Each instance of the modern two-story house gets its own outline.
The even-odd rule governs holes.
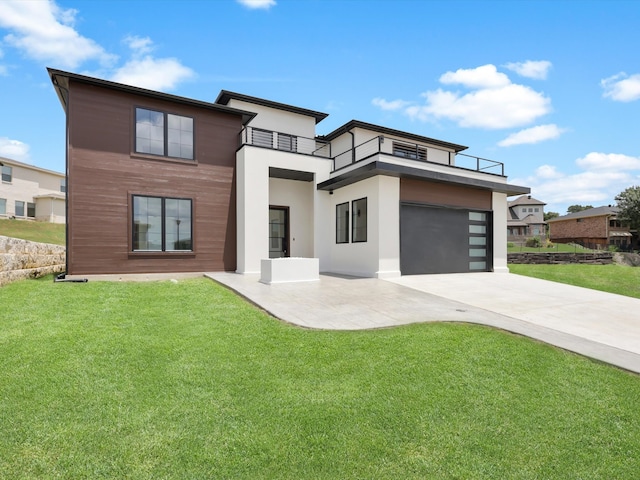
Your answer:
[[[147,90],[49,68],[50,77],[67,116],[67,172],[68,178],[67,275],[175,272],[232,271],[245,274],[260,272],[262,259],[282,257],[311,257],[319,259],[320,271],[371,277],[390,277],[409,274],[492,271],[507,271],[506,254],[507,196],[529,193],[529,188],[508,184],[502,163],[463,155],[464,146],[354,120],[325,135],[316,135],[317,126],[328,114],[223,90],[213,103]]]

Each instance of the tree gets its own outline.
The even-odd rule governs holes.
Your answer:
[[[556,212],[545,212],[544,215],[544,221],[547,221],[551,219],[556,218],[560,216],[560,214]]]
[[[615,197],[619,210],[618,215],[618,219],[628,224],[633,229],[640,228],[640,186],[634,186],[626,189]]]
[[[572,205],[567,208],[567,212],[568,214],[577,213],[586,210],[591,209],[594,207],[592,205],[588,205],[584,206],[575,204],[577,205]]]

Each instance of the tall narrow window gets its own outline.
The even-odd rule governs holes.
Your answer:
[[[367,242],[367,198],[363,198],[358,200],[354,200],[352,203],[352,242]]]
[[[36,214],[36,204],[34,203],[27,203],[27,217],[34,218],[35,218]]]
[[[338,204],[336,207],[336,243],[349,243],[349,204],[347,201],[346,203]]]
[[[194,159],[194,122],[193,118],[141,108],[136,108],[136,139],[135,152],[140,153],[186,159],[190,160]]]
[[[67,189],[66,182],[66,178],[65,180],[64,178],[60,180],[60,192],[65,193],[66,193]]]
[[[12,167],[4,165],[1,168],[1,176],[2,182],[12,183]]]
[[[25,205],[23,201],[15,201],[15,216],[25,216]]]
[[[192,199],[183,199],[141,196],[133,195],[133,243],[132,250],[137,251],[189,251],[193,250],[192,235]]]
[[[0,198],[0,215],[6,215],[6,199],[2,198]]]

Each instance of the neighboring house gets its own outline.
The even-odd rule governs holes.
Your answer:
[[[64,174],[16,161],[11,159],[0,157],[1,180],[0,187],[0,218],[8,218],[29,219],[57,223],[65,223],[65,215],[66,182]]]
[[[531,197],[531,195],[523,195],[508,203],[507,229],[508,241],[513,242],[523,242],[530,238],[537,237],[543,241],[546,237],[546,223],[544,220],[544,209],[545,203]]]
[[[633,237],[628,226],[623,226],[617,216],[619,208],[610,206],[603,206],[574,213],[548,220],[550,240],[557,243],[576,243],[588,248],[599,249],[607,249],[609,245],[614,245],[623,250],[631,250]]]
[[[506,247],[507,196],[529,193],[529,188],[508,184],[501,163],[463,155],[464,146],[353,120],[324,136],[316,136],[316,126],[327,114],[223,90],[213,104],[51,69],[49,73],[67,117],[68,222],[67,275],[208,271],[260,272],[262,258],[290,257],[318,257],[321,271],[372,277],[387,277],[405,274],[489,271],[508,271]]]

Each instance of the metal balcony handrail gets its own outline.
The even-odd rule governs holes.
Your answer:
[[[245,145],[249,145],[276,150],[321,157],[331,159],[331,143],[326,141],[315,138],[304,137],[289,133],[281,132],[248,126],[244,126],[239,135],[239,147]]]

